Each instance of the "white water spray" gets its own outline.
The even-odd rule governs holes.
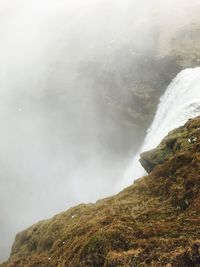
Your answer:
[[[193,118],[200,115],[200,67],[196,68],[186,69],[180,72],[172,82],[167,89],[165,93],[161,98],[155,117],[151,126],[147,131],[147,135],[141,148],[131,164],[125,173],[125,178],[122,185],[119,187],[131,185],[132,181],[146,174],[139,161],[139,153],[152,149],[157,146],[168,133],[172,130],[184,124],[189,118]]]

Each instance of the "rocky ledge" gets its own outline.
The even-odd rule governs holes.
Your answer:
[[[94,204],[80,205],[58,215],[49,220],[43,221],[18,234],[14,243],[9,261],[0,266],[5,267],[37,267],[74,267],[89,266],[94,267],[135,266],[198,267],[200,263],[200,117],[188,121],[184,126],[171,132],[155,150],[141,154],[141,163],[150,174],[138,180],[132,185],[113,197],[101,200]]]

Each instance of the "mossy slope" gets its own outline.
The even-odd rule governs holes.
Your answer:
[[[5,267],[37,267],[61,267],[102,266],[106,267],[123,266],[173,266],[178,267],[199,266],[200,262],[200,117],[187,121],[185,126],[172,131],[163,141],[153,153],[157,155],[162,151],[162,160],[157,162],[149,175],[140,179],[133,185],[127,188],[117,195],[97,202],[96,204],[80,205],[58,215],[49,220],[43,221],[18,234],[14,243],[9,261],[0,266]]]

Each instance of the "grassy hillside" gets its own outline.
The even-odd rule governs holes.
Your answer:
[[[14,243],[9,261],[1,266],[6,267],[14,266],[19,267],[34,267],[38,266],[55,267],[102,266],[106,267],[123,266],[174,266],[178,267],[189,266],[199,266],[200,262],[200,117],[188,121],[185,125],[171,132],[162,142],[158,148],[142,155],[142,159],[148,164],[154,159],[154,164],[149,175],[140,179],[133,185],[127,188],[117,195],[106,199],[101,200],[94,204],[80,205],[58,215],[49,220],[43,221],[18,234]]]

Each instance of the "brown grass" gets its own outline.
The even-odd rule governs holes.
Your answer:
[[[174,131],[166,138],[154,153],[159,154],[159,149],[168,156],[160,163],[156,164],[151,173],[147,176],[140,179],[117,195],[88,205],[82,204],[58,215],[49,220],[43,221],[18,234],[14,243],[9,261],[1,266],[8,267],[52,267],[74,267],[89,266],[93,267],[138,266],[155,266],[194,267],[200,266],[200,157],[200,117],[188,122],[185,126]],[[188,137],[194,136],[198,138],[194,143],[187,143]],[[168,141],[173,138],[173,145]]]

